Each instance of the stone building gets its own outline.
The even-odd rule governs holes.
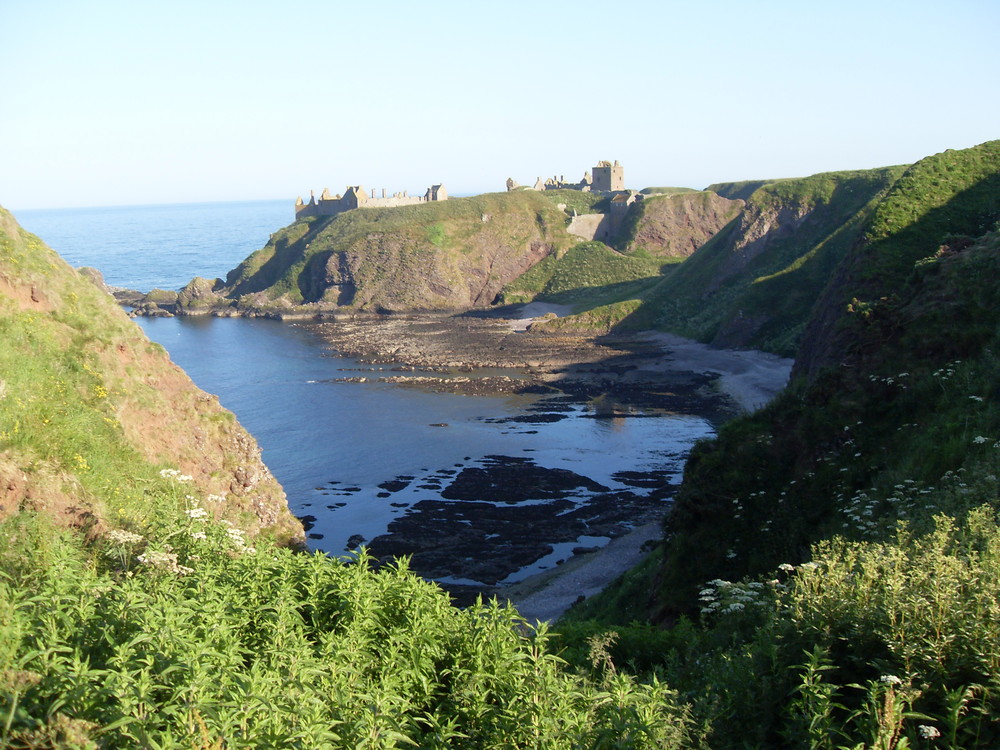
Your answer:
[[[624,190],[623,168],[617,160],[612,164],[607,161],[601,161],[593,169],[593,175],[592,190],[595,192],[616,192]]]
[[[436,201],[448,200],[447,192],[443,184],[431,185],[422,196],[410,196],[407,191],[398,192],[388,196],[383,188],[380,196],[376,196],[376,192],[373,188],[370,194],[361,186],[348,186],[343,195],[331,196],[328,189],[324,189],[318,201],[312,193],[308,202],[304,202],[301,197],[297,198],[295,205],[295,213],[296,219],[312,216],[333,216],[354,209],[404,206]]]
[[[593,169],[593,177],[590,172],[585,172],[583,178],[578,182],[566,182],[564,176],[548,178],[544,180],[539,176],[532,187],[523,188],[511,178],[506,179],[506,191],[521,189],[530,189],[538,191],[561,189],[579,190],[585,192],[613,193],[625,190],[624,185],[623,168],[617,160],[612,164],[607,161],[601,161]]]

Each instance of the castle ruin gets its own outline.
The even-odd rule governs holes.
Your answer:
[[[295,203],[295,215],[296,219],[312,216],[334,216],[357,208],[376,208],[412,205],[435,201],[448,200],[447,192],[443,184],[430,186],[423,196],[411,196],[405,191],[387,195],[383,188],[380,196],[376,196],[376,191],[372,188],[370,196],[362,185],[347,187],[343,195],[331,196],[328,189],[324,189],[318,201],[312,192],[308,202],[304,202],[299,196]]]
[[[534,185],[530,187],[520,185],[510,177],[506,182],[507,191],[526,189],[540,191],[562,189],[567,189],[606,194],[612,194],[625,191],[622,165],[616,160],[613,165],[610,161],[599,161],[591,172],[585,172],[581,181],[577,182],[566,182],[564,176],[549,178],[543,181],[539,176]]]

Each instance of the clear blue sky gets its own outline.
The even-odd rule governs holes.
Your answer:
[[[25,208],[283,198],[350,184],[415,192],[442,181],[453,195],[499,190],[509,175],[525,184],[540,175],[578,178],[600,158],[622,161],[628,186],[675,185],[701,188],[718,181],[794,176],[911,162],[949,148],[963,148],[1000,137],[1000,8],[999,0],[786,2],[636,0],[557,2],[401,2],[145,0],[0,0],[0,203],[11,209]]]

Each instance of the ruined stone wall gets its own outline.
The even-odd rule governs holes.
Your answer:
[[[329,192],[325,189],[318,202],[312,197],[309,203],[295,202],[296,219],[311,216],[333,216],[357,208],[395,207],[420,204],[430,201],[447,200],[447,193],[442,184],[430,187],[425,195],[410,196],[407,191],[398,192],[388,196],[383,188],[380,193],[375,190],[366,191],[360,186],[348,188],[343,197],[329,197]]]

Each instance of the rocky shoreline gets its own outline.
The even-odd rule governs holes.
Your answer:
[[[515,393],[564,394],[592,401],[608,399],[615,404],[697,413],[722,421],[739,408],[713,385],[720,374],[671,365],[663,344],[642,334],[597,336],[536,332],[517,307],[455,314],[403,314],[387,316],[360,316],[334,322],[304,323],[339,354],[352,357],[371,367],[365,374],[344,375],[343,382],[391,382],[402,386],[465,394]]]
[[[544,396],[526,415],[509,420],[526,430],[537,420],[552,421],[567,418],[566,412],[585,404],[592,418],[635,419],[667,413],[697,414],[717,424],[772,397],[786,382],[791,362],[755,352],[726,352],[660,334],[591,337],[532,331],[531,307],[459,314],[415,314],[357,317],[346,320],[305,324],[339,354],[355,358],[362,364],[341,382],[387,382],[406,387],[467,394],[534,393]],[[654,537],[680,476],[658,469],[617,475],[618,489],[596,485],[584,475],[536,466],[529,457],[489,456],[477,465],[442,469],[429,480],[441,497],[413,503],[391,523],[387,534],[364,542],[370,553],[383,562],[408,555],[412,570],[443,585],[461,605],[482,594],[517,601],[521,591],[531,593],[528,611],[548,620],[636,563],[638,545],[624,542],[642,528],[642,542]],[[514,573],[561,554],[535,582],[520,580]],[[408,485],[409,477],[387,488],[387,496]]]

